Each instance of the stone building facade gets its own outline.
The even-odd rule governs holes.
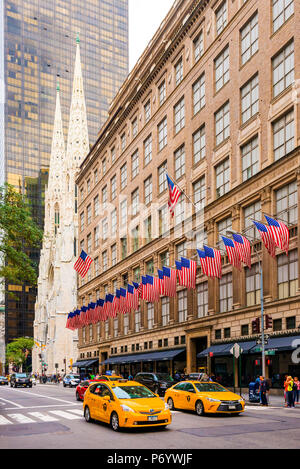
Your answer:
[[[273,343],[276,355],[268,358],[267,373],[278,383],[283,373],[300,371],[291,358],[292,342],[298,338],[300,321],[299,249],[298,245],[299,215],[299,152],[300,124],[299,116],[300,34],[299,30],[300,4],[292,0],[284,7],[278,1],[236,0],[179,0],[172,8],[111,105],[107,122],[99,133],[98,140],[81,166],[77,181],[79,198],[79,243],[95,260],[86,279],[79,283],[78,308],[148,274],[157,275],[157,268],[174,265],[181,256],[197,260],[197,250],[205,244],[222,249],[223,278],[219,280],[204,277],[199,266],[195,291],[179,287],[176,299],[163,298],[155,305],[141,302],[139,311],[79,330],[78,361],[98,357],[101,370],[114,367],[124,374],[150,370],[174,372],[176,368],[192,372],[204,367],[231,383],[233,367],[230,349],[235,342],[243,344],[242,372],[244,383],[261,371],[260,355],[254,352],[257,336],[252,329],[252,321],[260,316],[260,282],[257,261],[262,259],[265,313],[273,317],[273,325],[268,331],[270,349]],[[251,219],[264,222],[263,214],[269,214],[287,223],[291,236],[289,257],[278,250],[274,260],[269,256]],[[252,268],[239,272],[229,264],[220,236],[232,231],[245,234],[252,243]],[[184,193],[176,207],[174,218],[169,215],[166,170]]]

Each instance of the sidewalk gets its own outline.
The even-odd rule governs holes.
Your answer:
[[[284,396],[280,396],[270,394],[268,400],[269,406],[274,407],[284,408],[285,407]],[[255,403],[249,402],[249,397],[247,396],[243,396],[245,397],[245,401],[247,406],[256,406],[260,407],[262,405],[259,403]],[[295,407],[300,409],[300,402],[299,404],[295,404]]]

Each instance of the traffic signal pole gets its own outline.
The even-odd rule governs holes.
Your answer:
[[[259,258],[259,262],[260,282],[260,289],[261,309],[261,332],[262,352],[262,376],[265,377],[266,368],[265,363],[265,344],[264,323],[264,304],[263,283],[263,274],[262,263],[260,259]]]

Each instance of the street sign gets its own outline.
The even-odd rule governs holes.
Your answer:
[[[234,345],[230,351],[231,355],[232,354],[237,360],[242,353],[243,353],[243,349],[241,348],[239,344],[235,343],[237,344],[234,344]]]
[[[262,347],[260,346],[256,347],[252,350],[256,353],[262,352]]]
[[[265,355],[270,356],[274,356],[276,354],[276,350],[271,350],[271,349],[267,351],[266,350]]]

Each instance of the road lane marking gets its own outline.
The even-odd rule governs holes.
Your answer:
[[[5,425],[12,424],[12,422],[7,419],[3,416],[0,416],[0,425]]]
[[[14,406],[15,409],[15,407],[19,408],[23,408],[23,406],[15,403],[12,401],[10,401],[0,397],[0,400],[10,404]]]
[[[36,422],[25,415],[21,414],[8,414],[8,418],[9,417],[21,424],[31,423],[35,423]]]
[[[38,419],[43,421],[44,422],[53,422],[58,420],[58,419],[49,415],[46,415],[39,412],[31,412],[28,414]]]
[[[52,413],[66,419],[71,420],[79,419],[80,417],[76,415],[73,415],[69,413],[62,411],[50,411],[50,413]]]
[[[83,417],[83,410],[77,409],[67,409],[67,412],[75,413],[77,415],[81,415],[79,416]]]
[[[18,389],[14,389],[13,387],[12,392],[14,392],[25,393],[28,397],[28,395],[33,396],[37,396],[37,397],[49,399],[57,401],[62,402],[69,404],[71,404],[70,401],[53,397],[40,394],[35,393],[31,391],[23,391]]]

